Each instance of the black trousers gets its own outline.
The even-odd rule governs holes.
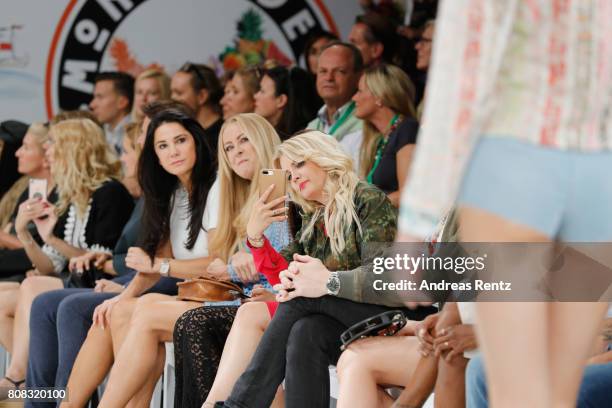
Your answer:
[[[393,308],[355,302],[330,296],[326,296],[319,298],[299,298],[280,304],[276,313],[264,335],[247,369],[237,381],[225,406],[235,408],[258,408],[269,407],[279,386],[285,378],[285,395],[286,408],[306,407],[311,408],[327,408],[329,404],[329,376],[328,365],[337,363],[340,353],[340,334],[352,324]],[[436,310],[431,307],[405,311],[406,316],[412,320],[421,320]]]

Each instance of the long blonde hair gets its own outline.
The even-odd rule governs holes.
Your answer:
[[[63,213],[70,204],[74,204],[79,214],[83,216],[87,208],[92,193],[105,182],[113,178],[121,178],[121,164],[114,153],[107,144],[102,129],[90,119],[70,119],[51,126],[50,134],[54,144],[54,153],[51,173],[58,190],[58,214]]]
[[[278,148],[275,163],[280,168],[280,156],[297,163],[304,161],[310,161],[324,170],[327,174],[326,180],[323,187],[323,192],[327,202],[323,205],[317,202],[306,200],[290,186],[289,191],[290,198],[302,207],[302,211],[313,214],[308,224],[302,226],[302,232],[299,238],[300,242],[308,241],[313,233],[315,224],[322,214],[327,234],[330,238],[332,254],[337,257],[346,246],[345,237],[349,232],[351,225],[354,221],[361,234],[361,225],[355,210],[354,201],[354,195],[359,179],[353,168],[353,161],[343,150],[336,139],[318,131],[305,131],[283,142]]]
[[[374,97],[381,100],[382,105],[390,109],[395,113],[405,117],[416,118],[416,113],[414,105],[415,93],[415,89],[413,84],[407,74],[398,67],[392,65],[380,64],[373,67],[366,69],[364,73],[364,79],[366,86]],[[373,165],[376,152],[376,147],[379,141],[383,136],[377,128],[368,121],[364,121],[363,132],[363,138],[360,156],[360,168],[361,172],[360,176],[366,177]]]
[[[272,167],[275,148],[281,143],[280,139],[273,126],[265,119],[255,113],[244,113],[236,115],[225,121],[221,129],[218,141],[218,176],[220,191],[220,202],[223,203],[220,212],[215,233],[209,245],[210,253],[226,261],[239,248],[241,243],[246,237],[246,227],[254,202],[259,198],[258,182],[260,174],[260,169]],[[254,175],[252,180],[243,179],[234,172],[231,167],[223,145],[223,135],[229,125],[236,125],[240,127],[254,148],[258,159]]]
[[[132,149],[134,149],[139,156],[141,150],[141,146],[137,142],[139,136],[140,136],[142,125],[142,120],[138,122],[132,122],[126,125],[125,128],[124,138],[127,140]]]

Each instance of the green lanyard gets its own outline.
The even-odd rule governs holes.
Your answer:
[[[370,171],[367,176],[368,183],[373,184],[372,180],[375,172],[380,163],[384,151],[388,142],[389,138],[384,136],[377,142],[377,148],[375,157],[375,161]],[[395,114],[391,120],[388,127],[387,131],[394,130],[394,126],[396,125],[400,118],[400,114]]]
[[[355,104],[352,100],[346,110],[337,121],[333,124],[328,133],[333,136],[334,134],[337,130],[349,117],[352,113],[355,108]]]

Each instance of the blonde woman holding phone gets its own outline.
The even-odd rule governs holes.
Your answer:
[[[41,293],[64,287],[64,280],[69,274],[67,270],[68,260],[72,257],[81,255],[90,250],[109,252],[114,246],[133,207],[133,201],[126,189],[117,180],[120,176],[121,165],[112,151],[108,148],[102,129],[89,119],[70,119],[51,126],[45,154],[50,165],[52,177],[57,187],[58,200],[55,206],[44,199],[32,198],[25,201],[20,205],[15,224],[17,236],[23,245],[29,259],[41,275],[28,278],[19,286],[14,312],[12,361],[5,378],[0,384],[6,390],[13,386],[17,388],[25,376],[28,358],[30,309],[34,298]],[[34,222],[44,245],[40,245],[33,238],[27,226],[30,221]]]

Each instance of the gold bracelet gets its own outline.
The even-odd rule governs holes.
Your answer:
[[[253,247],[258,248],[262,247],[264,244],[264,238],[263,234],[260,238],[254,238],[247,235],[247,238],[249,242]]]

